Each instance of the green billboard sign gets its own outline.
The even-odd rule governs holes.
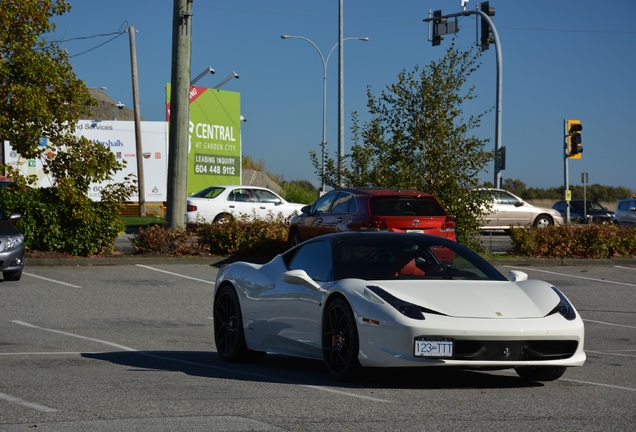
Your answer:
[[[241,184],[241,162],[240,93],[193,86],[190,89],[190,100],[188,162],[187,194],[190,195],[212,185],[218,185]],[[170,84],[167,84],[167,118],[169,122],[170,108]]]

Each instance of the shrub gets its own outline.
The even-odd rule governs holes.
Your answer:
[[[319,197],[319,191],[310,183],[306,181],[292,181],[283,183],[283,193],[286,200],[290,202],[299,203],[310,205]]]
[[[254,220],[245,216],[243,218],[233,219],[221,224],[217,223],[205,223],[189,225],[185,230],[176,230],[163,226],[154,226],[146,228],[141,228],[138,234],[133,235],[132,244],[141,253],[148,253],[180,255],[195,255],[210,254],[227,256],[238,255],[265,258],[272,257],[286,250],[289,221],[281,216],[277,217],[270,215],[266,220]]]
[[[140,231],[132,237],[131,241],[134,247],[141,253],[151,253],[175,255],[197,255],[205,253],[205,249],[196,233],[189,230],[176,230],[165,226],[156,225],[145,228],[140,228]]]
[[[237,255],[267,257],[272,257],[286,250],[289,220],[281,216],[275,217],[271,214],[264,220],[250,220],[246,217],[232,220],[222,224],[209,223],[195,225],[192,229],[204,243],[209,244],[209,249],[212,254],[227,255]]]
[[[78,256],[88,256],[103,253],[112,252],[115,240],[124,227],[119,216],[120,203],[108,199],[102,202],[94,202],[84,195],[74,193],[70,190],[58,187],[40,188],[30,188],[23,184],[19,184],[14,187],[0,189],[0,205],[6,213],[21,212],[23,216],[15,224],[23,232],[27,249],[42,251],[56,251]]]
[[[544,228],[514,228],[510,230],[510,235],[513,242],[515,252],[525,256],[555,258],[585,258],[594,259],[636,256],[636,229],[609,225],[591,224],[589,225],[575,225],[555,226]]]

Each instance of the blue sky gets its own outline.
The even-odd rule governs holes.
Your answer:
[[[503,55],[502,145],[507,148],[507,166],[502,178],[519,179],[531,187],[545,188],[564,185],[563,119],[580,119],[583,126],[583,158],[569,161],[569,184],[581,185],[581,172],[588,172],[590,183],[627,187],[636,192],[636,144],[631,126],[636,122],[636,31],[633,25],[636,14],[636,3],[632,0],[535,0],[531,2],[491,0]],[[211,65],[217,72],[200,80],[196,85],[213,87],[233,71],[241,77],[225,84],[223,89],[241,93],[241,113],[247,119],[242,128],[243,154],[264,162],[267,170],[288,180],[306,180],[320,184],[307,153],[319,149],[322,132],[322,64],[316,50],[304,40],[281,40],[280,34],[303,36],[313,41],[326,56],[338,40],[338,1],[281,0],[228,2],[197,0],[193,3],[192,77]],[[395,81],[399,72],[440,60],[450,43],[450,36],[436,48],[427,41],[426,19],[430,10],[441,10],[445,14],[460,12],[460,0],[414,0],[392,1],[344,0],[344,37],[369,37],[369,42],[344,41],[344,69],[345,153],[351,148],[350,115],[355,110],[365,120],[367,85],[375,95]],[[171,38],[173,0],[71,0],[72,12],[53,19],[58,29],[52,39],[70,39],[118,32],[122,26],[132,26],[137,30],[136,39],[141,113],[144,120],[165,120],[165,86],[171,75]],[[75,73],[91,87],[106,86],[109,97],[132,108],[132,90],[128,34],[103,36],[65,42]],[[466,116],[494,107],[496,100],[496,53],[493,46],[482,55],[480,71],[472,77],[478,99],[467,108]],[[338,132],[338,56],[336,48],[327,63],[327,144],[330,156],[336,157]],[[476,43],[475,16],[460,19],[457,45],[467,48]],[[491,141],[488,148],[494,147],[494,109],[476,134]],[[479,178],[493,182],[491,165]],[[477,4],[471,0],[466,7],[473,11]]]

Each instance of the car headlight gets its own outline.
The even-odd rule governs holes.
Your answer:
[[[5,244],[5,250],[9,250],[14,249],[21,245],[24,241],[24,237],[23,233],[18,235],[8,237]]]
[[[558,312],[561,315],[566,319],[570,321],[574,320],[576,317],[576,313],[572,305],[564,294],[559,290],[555,286],[551,288],[556,292],[560,299],[559,303],[550,313],[550,315]]]
[[[367,286],[367,288],[378,296],[387,303],[394,308],[399,312],[405,316],[413,319],[424,320],[425,318],[422,312],[418,306],[400,299],[387,292],[383,289],[377,286]]]

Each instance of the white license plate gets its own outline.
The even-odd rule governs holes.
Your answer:
[[[406,229],[406,232],[409,233],[417,233],[424,234],[424,230],[418,229]]]
[[[419,339],[415,339],[414,350],[414,355],[417,357],[444,358],[452,358],[454,345],[453,340],[443,339],[425,339],[421,338]]]

